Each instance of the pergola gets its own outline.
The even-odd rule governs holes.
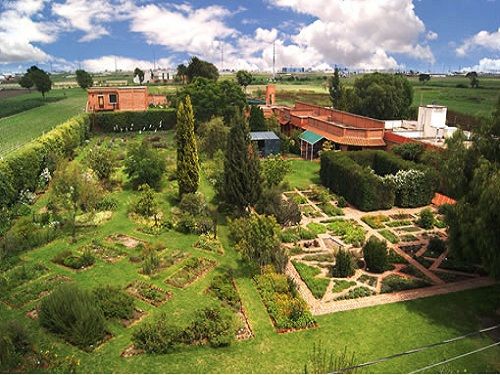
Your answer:
[[[301,134],[299,138],[301,141],[301,156],[307,160],[310,156],[310,160],[313,160],[314,156],[314,146],[319,142],[324,139],[324,137],[311,131],[307,130]],[[306,147],[304,148],[304,143]]]

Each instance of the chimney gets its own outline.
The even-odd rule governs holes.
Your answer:
[[[271,106],[275,105],[276,86],[272,84],[268,84],[266,87],[266,106]]]

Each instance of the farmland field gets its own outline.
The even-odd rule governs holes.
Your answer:
[[[67,90],[53,90],[47,94],[47,103],[41,103],[41,94],[37,92],[0,100],[0,117],[2,113],[7,113],[8,109],[18,108],[20,112],[0,119],[0,156],[12,151],[20,146],[50,130],[67,119],[85,110],[86,94],[84,90],[80,89],[71,89]],[[33,103],[34,108],[23,110],[26,103]]]

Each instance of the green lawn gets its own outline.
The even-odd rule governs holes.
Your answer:
[[[53,90],[46,95],[48,99],[47,104],[23,111],[8,117],[0,118],[0,156],[4,155],[16,149],[22,145],[50,130],[67,119],[85,110],[85,105],[87,97],[86,92],[81,89],[67,89],[65,90]],[[23,101],[32,102],[42,95],[39,93],[32,93],[3,100],[0,103],[0,112],[7,106],[22,106]]]
[[[392,304],[317,317],[318,328],[284,334],[276,333],[247,267],[239,255],[229,244],[227,227],[222,219],[219,224],[218,235],[225,249],[223,255],[196,249],[192,246],[198,237],[194,235],[184,235],[171,230],[157,236],[151,236],[137,231],[137,226],[127,215],[128,204],[137,195],[125,188],[112,193],[120,204],[110,221],[98,228],[81,230],[76,243],[70,243],[68,238],[61,238],[45,246],[23,253],[22,258],[28,262],[40,261],[48,267],[51,273],[69,276],[82,287],[87,288],[109,284],[123,287],[135,280],[144,280],[173,293],[173,298],[159,308],[137,300],[137,305],[148,312],[147,320],[155,319],[162,312],[167,313],[171,320],[181,324],[188,323],[195,309],[218,302],[206,292],[212,278],[224,268],[234,268],[237,287],[255,336],[251,339],[235,343],[228,348],[191,347],[166,355],[142,355],[124,359],[119,355],[131,342],[132,333],[137,327],[125,328],[115,322],[109,325],[114,338],[92,353],[81,351],[42,329],[37,323],[24,315],[39,302],[32,302],[19,309],[13,309],[0,302],[0,316],[2,321],[14,319],[28,327],[39,343],[39,347],[61,356],[73,355],[81,361],[77,372],[168,373],[298,373],[302,371],[314,344],[321,343],[327,351],[336,352],[344,350],[355,351],[358,363],[370,360],[452,337],[481,328],[480,318],[491,317],[500,306],[500,286],[402,303]],[[150,279],[138,273],[140,265],[132,263],[126,257],[113,264],[98,260],[92,268],[78,272],[71,271],[50,261],[61,250],[75,250],[95,239],[103,239],[119,232],[150,242],[161,242],[170,250],[182,249],[193,255],[214,259],[218,264],[217,268],[184,289],[174,288],[163,281],[181,268],[185,261],[175,264]],[[434,362],[492,343],[489,337],[472,338],[370,367],[367,372],[408,372]],[[445,369],[450,372],[500,372],[500,348],[495,348],[453,363]],[[293,187],[304,188],[316,181],[319,164],[295,159],[292,163],[293,171],[287,180]],[[175,182],[166,181],[160,195],[163,212],[170,217],[177,189]],[[171,166],[174,161],[173,131],[163,135],[171,147],[165,152]],[[199,189],[210,199],[214,193],[203,175]],[[46,199],[44,195],[35,205],[37,210],[44,205]],[[94,138],[88,147],[96,143]]]

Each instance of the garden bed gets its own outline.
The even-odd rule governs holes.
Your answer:
[[[121,234],[117,234],[110,236],[106,239],[114,243],[118,243],[129,249],[133,249],[138,247],[140,245],[144,245],[147,243],[144,241],[127,235]]]
[[[377,284],[378,280],[378,278],[364,274],[362,274],[357,280],[362,283],[372,287],[375,288]]]
[[[414,289],[426,287],[431,285],[430,283],[422,279],[406,278],[396,275],[390,275],[385,277],[382,281],[381,293],[392,293],[401,291]]]
[[[378,231],[379,235],[380,234],[386,239],[393,244],[399,243],[399,237],[391,231],[388,229],[383,229]]]
[[[322,277],[316,277],[322,272],[319,268],[307,265],[303,263],[296,261],[292,260],[292,263],[302,279],[316,299],[321,299],[324,295],[328,287],[330,280],[326,278]]]
[[[360,219],[373,229],[381,229],[385,227],[384,224],[390,220],[388,216],[382,215],[366,215]]]
[[[220,254],[224,254],[224,250],[222,245],[218,239],[214,238],[209,235],[201,235],[197,242],[192,246],[196,248],[197,248],[214,253]]]
[[[215,267],[216,261],[207,258],[201,257],[193,257],[188,260],[184,266],[175,273],[165,280],[166,283],[175,287],[180,288],[184,288],[195,282],[198,279]]]
[[[160,306],[172,297],[172,293],[168,291],[165,291],[160,288],[148,283],[141,281],[136,280],[130,284],[126,287],[126,291],[133,296],[146,302],[156,307]]]
[[[93,254],[87,249],[82,253],[76,252],[72,252],[68,250],[65,250],[56,255],[52,260],[55,263],[69,269],[76,271],[80,271],[87,270],[95,264],[95,258]]]
[[[340,219],[336,220],[333,220],[327,223],[326,225],[329,231],[334,235],[340,237],[343,242],[347,244],[351,244],[355,247],[361,247],[365,241],[366,231],[354,220],[349,220]]]
[[[50,292],[63,283],[72,280],[68,277],[59,275],[55,275],[42,278],[23,285],[13,290],[12,294],[7,294],[3,299],[5,303],[12,307],[19,308],[24,306],[30,302],[38,300],[49,294]]]
[[[334,279],[333,282],[332,293],[340,293],[347,289],[348,289],[358,284],[354,281],[350,280],[336,279]]]
[[[101,241],[97,241],[93,240],[91,244],[85,246],[79,249],[79,252],[82,253],[86,250],[90,251],[92,255],[105,261],[109,263],[115,263],[124,258],[125,252],[113,246],[114,245],[107,244]]]
[[[356,288],[349,290],[349,292],[341,296],[335,298],[334,300],[336,301],[354,299],[366,297],[371,296],[375,294],[376,293],[367,287],[361,286],[356,287]]]
[[[132,317],[129,319],[121,319],[120,323],[125,327],[127,328],[138,323],[144,319],[148,313],[143,310],[136,308],[135,307]]]
[[[35,263],[29,264],[23,263],[3,273],[2,277],[0,280],[0,293],[6,293],[11,290],[16,288],[21,285],[38,278],[49,272],[49,269],[44,265],[40,263]]]

